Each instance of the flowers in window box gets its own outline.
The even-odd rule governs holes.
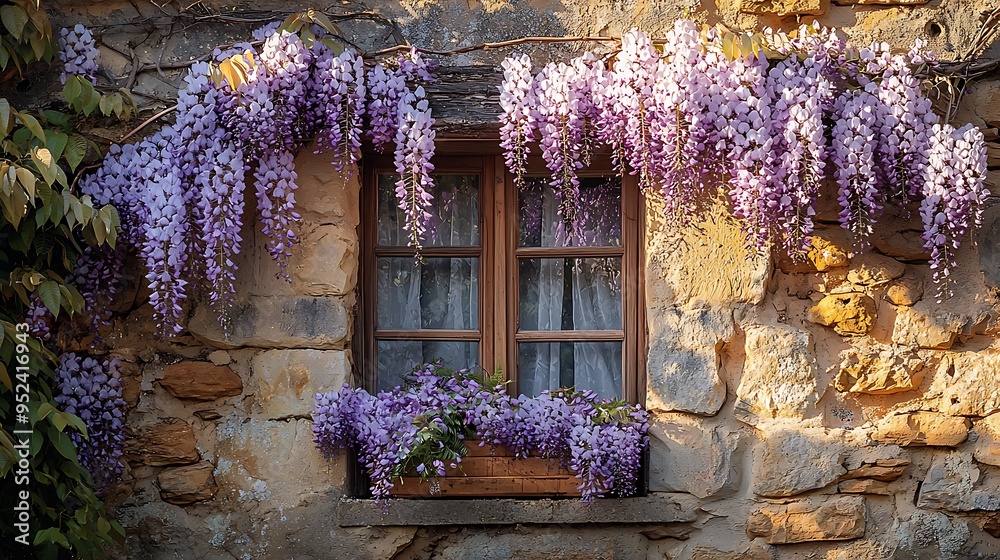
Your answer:
[[[453,371],[436,362],[418,368],[405,378],[404,385],[375,395],[346,386],[339,391],[316,394],[313,414],[315,443],[329,457],[344,448],[355,447],[359,461],[369,473],[372,493],[379,503],[385,504],[397,482],[405,473],[416,472],[422,479],[447,476],[449,468],[460,470],[467,442],[477,437],[483,445],[505,447],[521,458],[533,456],[558,460],[580,479],[579,489],[584,502],[606,495],[625,496],[635,493],[642,453],[647,444],[647,414],[642,408],[615,400],[602,400],[594,392],[564,389],[530,397],[510,397],[495,379],[482,380],[467,371]]]

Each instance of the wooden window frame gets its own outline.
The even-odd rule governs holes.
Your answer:
[[[436,173],[476,173],[480,175],[480,244],[478,248],[452,247],[426,247],[422,251],[423,256],[479,256],[479,327],[477,331],[422,330],[418,331],[376,331],[377,279],[376,258],[387,256],[414,256],[412,249],[377,248],[377,177],[379,173],[394,172],[391,157],[376,155],[366,157],[362,164],[359,237],[361,252],[359,275],[357,326],[353,345],[362,386],[369,390],[377,388],[377,340],[478,340],[480,366],[488,371],[502,367],[512,393],[518,390],[518,342],[590,341],[613,340],[622,342],[622,397],[631,403],[643,404],[646,384],[645,365],[647,341],[643,296],[644,280],[644,204],[635,176],[622,176],[622,247],[552,247],[518,247],[517,191],[495,144],[484,149],[473,142],[442,143],[433,161]],[[518,332],[519,258],[544,257],[580,257],[613,256],[622,258],[622,329],[618,331],[576,331]],[[580,176],[605,176],[616,175],[607,155],[595,155],[589,168],[580,172]],[[529,175],[547,175],[541,159],[534,158],[529,161]]]

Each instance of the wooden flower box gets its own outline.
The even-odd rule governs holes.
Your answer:
[[[518,459],[513,452],[501,447],[480,446],[478,441],[466,442],[468,452],[456,469],[448,468],[446,476],[429,478],[422,481],[416,473],[409,473],[396,482],[391,495],[398,498],[512,497],[578,497],[582,494],[577,488],[581,481],[570,471],[562,466],[559,460],[534,457]]]

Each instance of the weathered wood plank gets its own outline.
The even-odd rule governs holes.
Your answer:
[[[502,82],[502,73],[492,66],[473,66],[469,67],[440,67],[434,73],[436,81],[423,85],[430,103],[432,115],[435,119],[435,129],[439,137],[498,138],[499,118],[501,111],[499,103],[499,87]]]

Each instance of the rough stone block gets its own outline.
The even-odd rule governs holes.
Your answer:
[[[866,294],[853,292],[826,295],[814,306],[808,310],[807,317],[810,321],[826,326],[832,326],[838,334],[864,334],[870,331],[874,324],[876,312],[874,299]]]
[[[600,499],[588,504],[575,500],[523,500],[507,499],[471,500],[397,500],[385,514],[373,507],[372,500],[344,500],[339,503],[336,522],[340,527],[417,525],[424,526],[454,525],[457,519],[468,525],[531,525],[597,523],[692,523],[698,519],[696,502],[683,494],[651,494],[645,497]]]
[[[746,357],[741,380],[736,393],[742,405],[759,418],[803,418],[810,409],[814,407],[817,397],[817,367],[813,353],[811,336],[807,332],[792,326],[783,325],[750,325],[746,327],[745,346]]]
[[[905,459],[878,459],[873,462],[869,462],[863,463],[857,468],[850,470],[841,477],[841,480],[866,479],[870,479],[885,482],[890,482],[895,480],[902,476],[910,464],[910,461]]]
[[[886,482],[870,479],[850,479],[838,483],[838,492],[846,494],[862,494],[891,495],[888,489],[888,485]]]
[[[852,348],[843,352],[839,372],[834,384],[837,391],[862,394],[885,395],[916,389],[924,378],[925,360],[915,352],[888,346],[886,347],[870,347]]]
[[[297,209],[305,220],[320,223],[334,223],[354,228],[359,222],[359,175],[356,168],[353,174],[345,180],[345,175],[337,171],[332,162],[336,156],[333,150],[318,152],[318,145],[314,142],[301,151],[294,161],[298,177],[296,197],[299,203]]]
[[[300,237],[300,243],[293,261],[290,273],[294,288],[301,293],[314,296],[343,296],[352,292],[356,286],[359,260],[357,235],[353,226],[348,227],[322,224],[304,231]]]
[[[958,313],[946,311],[925,300],[917,303],[911,307],[898,307],[892,335],[893,343],[906,346],[934,349],[948,349],[953,345],[957,336],[961,331],[967,319]]]
[[[160,466],[190,464],[199,461],[200,457],[197,448],[197,443],[191,425],[173,417],[156,424],[136,428],[134,435],[126,439],[123,458],[134,465]]]
[[[770,275],[770,259],[746,248],[745,235],[739,223],[723,205],[712,208],[708,221],[690,226],[679,232],[664,222],[663,210],[652,196],[647,202],[646,288],[645,292],[648,309],[669,305],[691,308],[702,306],[722,306],[741,303],[757,304],[763,300]]]
[[[221,492],[234,503],[251,504],[255,502],[266,503],[268,508],[291,507],[299,504],[310,494],[323,494],[335,498],[345,486],[347,460],[343,454],[329,461],[324,458],[313,442],[312,423],[307,420],[266,421],[251,417],[248,421],[236,416],[226,416],[216,427],[216,464],[215,477]]]
[[[907,274],[890,282],[885,289],[884,299],[896,305],[909,306],[913,305],[922,298],[924,291],[923,280],[921,276]]]
[[[954,447],[964,442],[968,438],[969,422],[966,418],[950,416],[938,413],[921,411],[890,415],[884,418],[879,422],[875,431],[872,435],[872,439],[880,442],[905,446],[939,446]]]
[[[850,265],[850,260],[848,253],[850,245],[846,237],[837,232],[823,231],[812,236],[811,246],[808,252],[808,258],[819,272],[823,272]]]
[[[214,364],[218,366],[222,366],[230,364],[232,360],[231,355],[227,351],[223,350],[215,350],[208,355],[208,360]]]
[[[692,553],[691,560],[774,560],[778,557],[775,548],[760,540],[756,540],[743,550],[737,551],[724,551],[717,548],[705,546],[696,546]]]
[[[707,427],[677,414],[669,417],[655,420],[650,427],[650,461],[649,490],[655,492],[688,492],[699,498],[706,498],[727,490],[735,490],[739,483],[739,474],[733,459],[733,455],[739,443],[739,431],[732,432],[721,427]]]
[[[260,414],[272,419],[309,416],[313,407],[313,396],[318,392],[337,390],[351,378],[351,367],[349,353],[344,350],[325,350],[292,349],[288,350],[268,350],[255,355],[251,363],[252,373],[248,392],[253,394],[252,412]]]
[[[821,0],[741,0],[740,5],[740,10],[747,13],[766,14],[775,14],[779,16],[794,15],[821,15],[824,11]]]
[[[867,5],[890,6],[911,6],[922,5],[931,1],[929,0],[833,0],[834,3],[838,5]]]
[[[720,362],[719,352],[723,344],[734,336],[734,330],[731,312],[727,310],[700,310],[686,311],[673,307],[651,308],[648,314],[649,332],[647,407],[652,410],[663,411],[681,411],[704,415],[712,415],[717,413],[725,401],[726,387],[719,374]]]
[[[158,382],[169,394],[180,399],[206,402],[229,396],[235,396],[241,394],[243,388],[242,379],[227,366],[218,366],[209,362],[183,361],[165,367],[163,371],[163,378]]]
[[[903,275],[905,270],[905,265],[897,260],[881,255],[873,253],[863,253],[853,257],[848,274],[848,281],[855,285],[862,286],[874,286],[888,282]]]
[[[1000,413],[993,414],[975,423],[974,431],[979,435],[973,447],[974,458],[981,463],[996,466],[1000,466]]]
[[[340,349],[348,343],[352,329],[352,314],[349,308],[350,303],[338,297],[280,296],[254,296],[234,304],[231,312],[233,328],[229,336],[224,333],[218,322],[217,314],[205,303],[198,304],[187,326],[192,335],[206,344],[226,348],[244,347]]]
[[[962,559],[965,555],[966,545],[971,536],[968,522],[960,517],[948,515],[940,512],[916,510],[906,519],[900,519],[899,526],[893,533],[898,536],[899,542],[895,558],[911,558],[919,560],[929,560]]]
[[[214,467],[211,462],[202,462],[194,465],[165,469],[157,477],[161,497],[164,501],[179,505],[186,505],[196,502],[210,500],[215,494],[218,489],[213,475]]]
[[[978,352],[956,352],[947,354],[942,360],[932,385],[929,391],[940,391],[942,396],[939,403],[939,410],[944,413],[959,416],[984,417],[1000,411],[1000,354],[993,350]]]
[[[924,242],[921,236],[923,231],[908,229],[877,239],[873,244],[876,249],[883,254],[894,259],[905,262],[927,262],[931,257],[930,251],[924,247]],[[862,0],[850,2],[858,4],[879,3]]]
[[[748,519],[747,531],[750,536],[757,536],[772,544],[788,544],[815,541],[831,541],[848,540],[863,537],[866,529],[866,506],[864,497],[845,496],[834,498],[805,500],[783,504],[773,504],[767,505],[752,513]]]
[[[841,442],[841,438],[822,428],[788,427],[769,432],[753,452],[753,492],[760,496],[774,498],[792,496],[811,490],[822,488],[837,481],[846,471],[843,466],[848,450]]]
[[[965,511],[1000,511],[1000,483],[996,476],[981,479],[982,473],[975,463],[971,454],[967,453],[951,452],[953,453],[935,455],[920,488],[916,504],[918,507],[960,512]]]

